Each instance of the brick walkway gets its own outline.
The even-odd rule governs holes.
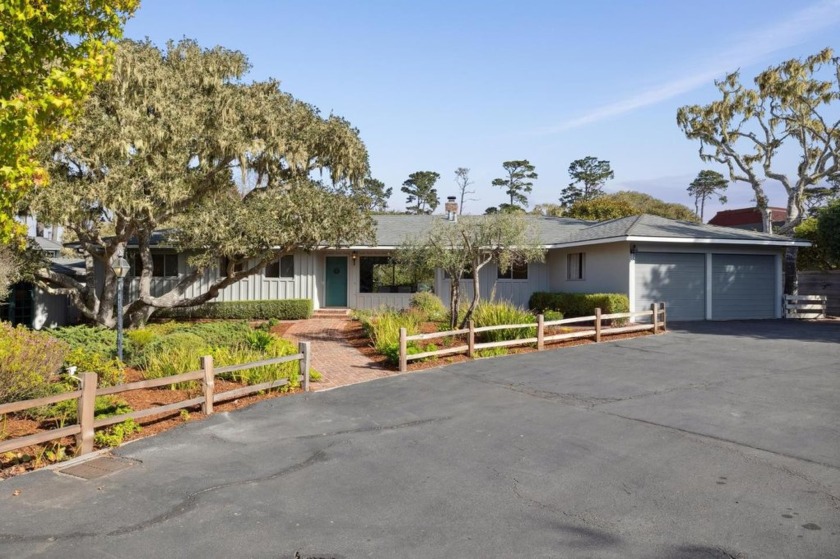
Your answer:
[[[323,375],[323,379],[311,385],[313,390],[324,390],[390,376],[397,373],[373,366],[368,358],[347,342],[345,330],[348,318],[320,318],[298,321],[285,332],[284,337],[297,341],[311,341],[312,359],[312,367]]]

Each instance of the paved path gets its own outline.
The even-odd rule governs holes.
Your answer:
[[[312,388],[317,391],[349,385],[394,375],[395,373],[378,367],[354,347],[348,343],[345,331],[348,319],[344,318],[317,318],[296,322],[283,336],[296,341],[311,341],[312,357],[312,367],[323,375],[323,380],[312,384]]]

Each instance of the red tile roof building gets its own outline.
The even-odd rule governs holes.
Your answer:
[[[762,217],[760,211],[756,208],[742,208],[738,209],[719,211],[708,223],[713,225],[761,231],[762,227]],[[787,212],[785,208],[774,207],[770,207],[771,215],[771,219],[774,227],[782,225],[785,221],[787,217]]]

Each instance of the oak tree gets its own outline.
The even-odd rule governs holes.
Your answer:
[[[141,323],[159,308],[195,306],[215,298],[223,288],[263,269],[279,252],[352,242],[371,234],[371,221],[353,198],[340,193],[337,184],[361,181],[368,173],[367,154],[356,130],[338,116],[323,117],[313,107],[280,90],[277,81],[242,83],[241,78],[249,66],[244,54],[219,47],[205,49],[185,39],[162,50],[147,42],[122,41],[117,50],[112,78],[98,84],[66,139],[48,145],[44,157],[56,187],[35,191],[28,202],[29,211],[75,234],[86,264],[83,278],[44,268],[35,275],[40,286],[51,293],[66,295],[86,319],[111,327],[115,325],[116,278],[112,267],[129,245],[136,251],[138,263],[123,311],[132,323]],[[156,242],[188,255],[189,269],[169,283],[154,282],[152,247]],[[227,274],[211,275],[221,258],[227,259]],[[326,183],[314,182],[309,177],[316,169],[324,172]],[[239,190],[236,178],[252,187],[246,194]],[[203,281],[197,295],[187,297],[187,291]]]

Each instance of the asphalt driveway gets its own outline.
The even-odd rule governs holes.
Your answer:
[[[769,321],[680,325],[668,335],[472,362],[318,393],[266,401],[240,412],[227,413],[125,446],[115,454],[135,464],[127,469],[89,482],[46,470],[0,483],[0,557],[336,557],[607,557],[611,558],[840,557],[840,324]]]

